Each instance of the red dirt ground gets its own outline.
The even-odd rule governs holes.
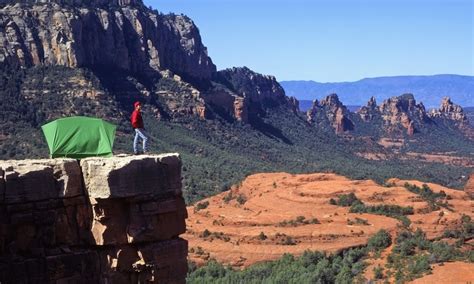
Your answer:
[[[469,283],[474,283],[474,263],[453,262],[451,263],[444,263],[441,265],[434,265],[432,274],[431,274],[415,280],[409,283],[416,284],[431,284],[435,283],[452,284],[458,283],[462,284]]]
[[[378,215],[349,213],[349,208],[329,204],[329,200],[341,194],[353,193],[366,204],[395,204],[403,206],[412,206],[415,210],[415,215],[408,216],[412,222],[412,228],[422,228],[430,239],[439,236],[446,228],[457,225],[463,213],[474,217],[474,203],[464,192],[447,188],[433,184],[428,184],[435,193],[442,190],[452,198],[448,201],[452,207],[452,211],[444,209],[424,214],[429,205],[418,196],[406,190],[403,185],[406,181],[395,179],[388,181],[397,185],[390,187],[384,187],[370,180],[352,180],[333,174],[320,173],[316,174],[294,175],[283,173],[265,173],[249,176],[238,186],[234,186],[231,190],[201,201],[210,203],[207,208],[198,210],[193,206],[188,207],[189,216],[185,237],[189,242],[190,251],[189,258],[199,264],[213,258],[222,263],[236,267],[244,267],[262,261],[278,259],[285,253],[300,255],[306,250],[315,250],[332,252],[366,244],[368,239],[380,229],[387,229],[394,237],[399,223],[396,219]],[[304,216],[304,221],[292,225],[283,226],[282,221],[296,220],[298,216]],[[355,221],[357,217],[366,220],[369,224],[349,224],[348,220]],[[247,201],[242,204],[238,203],[238,195]],[[312,222],[306,223],[314,218],[318,219],[319,225]],[[223,200],[231,193],[233,197],[230,201]],[[417,181],[407,181],[413,184],[422,185]],[[202,234],[206,229],[209,235]],[[259,239],[261,233],[266,236]]]

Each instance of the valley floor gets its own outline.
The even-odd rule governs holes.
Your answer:
[[[370,254],[364,276],[368,279],[374,279],[373,270],[376,266],[386,267],[385,270],[394,281],[396,268],[387,264],[387,257],[397,257],[393,249],[401,232],[416,232],[419,228],[423,233],[423,241],[444,241],[453,245],[453,240],[447,238],[446,232],[457,228],[463,224],[463,218],[474,218],[473,208],[474,202],[465,192],[430,183],[425,185],[419,181],[392,179],[387,181],[385,186],[380,185],[371,180],[353,180],[331,173],[321,173],[296,175],[284,173],[262,173],[247,177],[241,184],[234,186],[230,190],[206,199],[188,208],[189,218],[187,222],[187,231],[184,238],[188,240],[190,250],[189,259],[199,265],[203,265],[213,258],[220,263],[239,269],[248,267],[256,263],[278,259],[287,253],[297,256],[301,255],[306,251],[323,251],[329,253],[339,253],[348,249],[365,246],[371,237],[382,229],[388,232],[392,238],[393,245],[377,255]],[[433,273],[443,275],[452,264],[448,263],[446,267],[438,266],[432,268]],[[459,246],[459,251],[468,251],[473,249],[472,242],[467,241]],[[474,269],[463,275],[459,280],[474,279]],[[362,204],[365,211],[357,211],[357,203]],[[469,267],[473,264],[463,264],[459,269]]]

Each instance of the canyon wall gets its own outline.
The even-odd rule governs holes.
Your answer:
[[[179,237],[186,229],[185,221],[187,213],[181,190],[181,161],[178,153],[153,156],[126,156],[110,158],[88,158],[79,162],[71,159],[0,161],[0,283],[184,283],[187,271],[187,241]]]
[[[10,4],[0,8],[0,63],[8,62],[28,67],[40,65],[58,65],[76,68],[76,67],[99,68],[109,70],[115,69],[135,73],[156,75],[160,71],[168,69],[191,80],[208,80],[217,69],[207,54],[207,49],[202,43],[198,28],[190,18],[182,15],[164,15],[147,8],[139,0],[71,0],[59,1],[43,0],[48,3],[24,4],[2,0]]]

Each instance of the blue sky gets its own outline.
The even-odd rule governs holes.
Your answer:
[[[474,0],[252,0],[144,0],[146,4],[164,13],[173,12],[190,16],[199,27],[204,44],[208,47],[209,54],[219,69],[235,66],[246,66],[260,73],[275,75],[278,80],[313,80],[323,82],[353,81],[368,77],[403,75],[459,74],[466,75],[474,75]]]

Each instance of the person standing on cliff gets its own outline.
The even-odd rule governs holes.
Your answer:
[[[131,124],[135,131],[135,137],[133,143],[133,150],[135,155],[139,154],[138,149],[138,140],[142,138],[143,148],[143,153],[147,153],[147,144],[148,138],[145,133],[143,119],[142,120],[141,109],[141,105],[138,101],[134,103],[134,110],[131,117]]]

